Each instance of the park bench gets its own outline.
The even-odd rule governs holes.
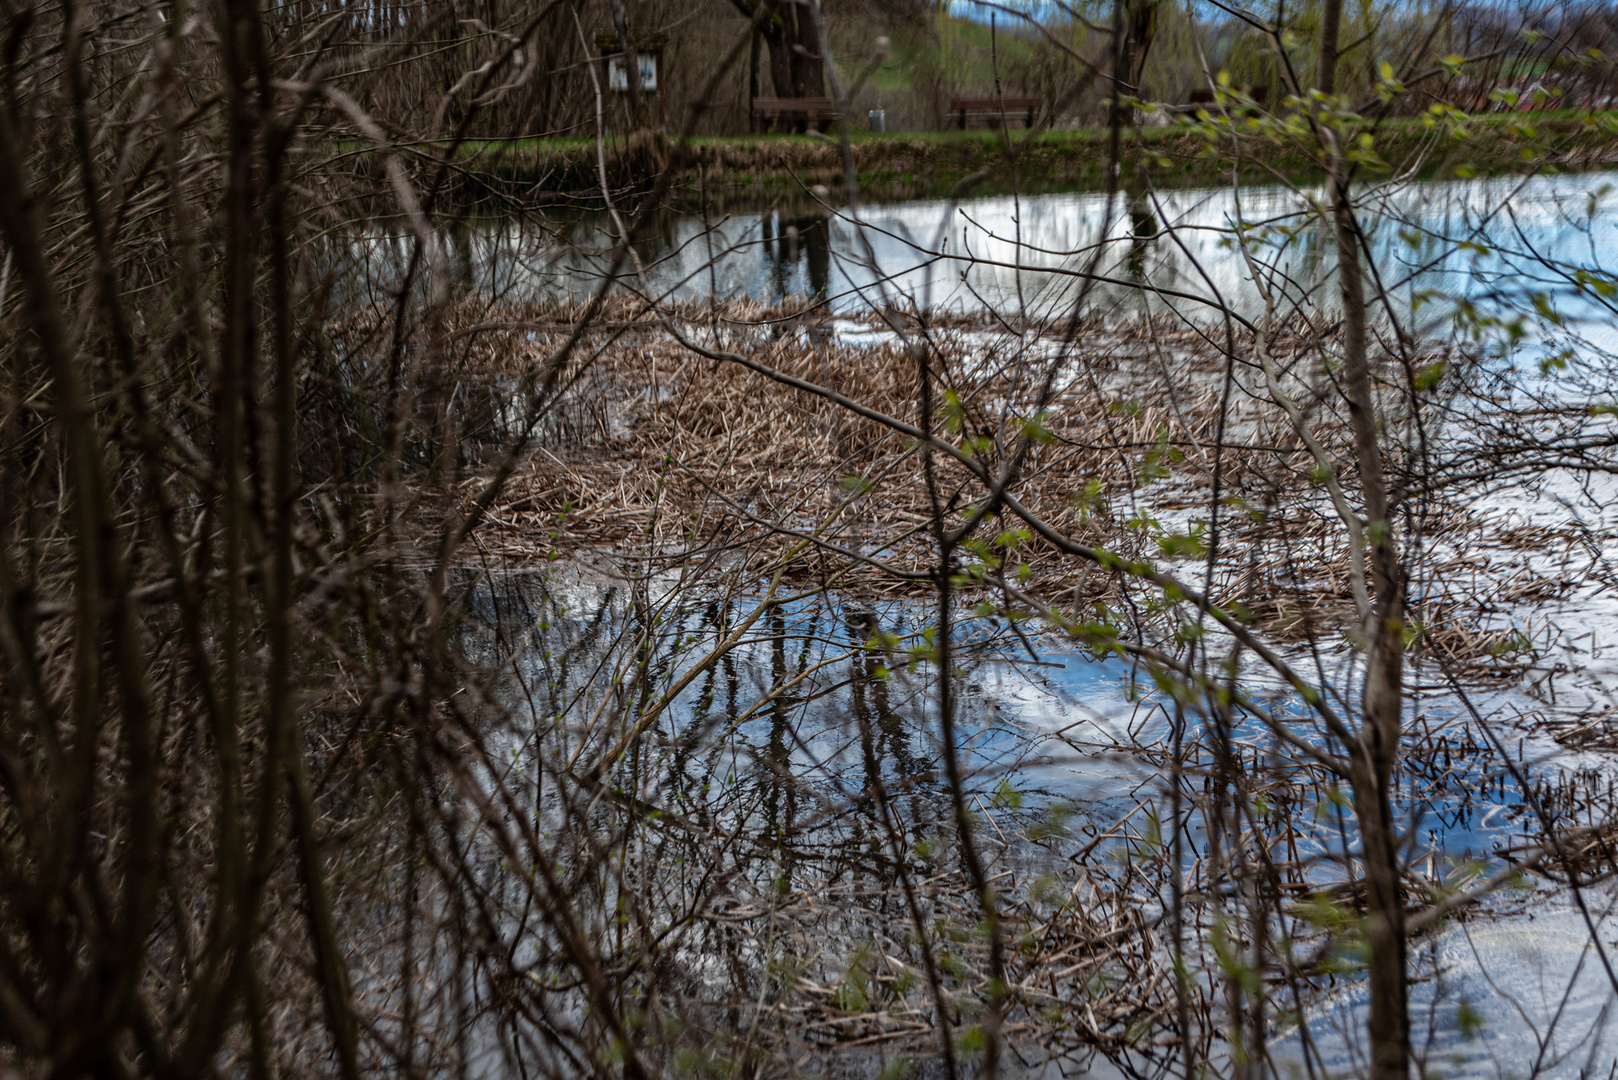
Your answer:
[[[1014,117],[1022,113],[1026,127],[1032,127],[1036,111],[1042,100],[1038,95],[1026,96],[952,98],[950,102],[950,113],[956,117],[960,128],[966,128],[968,116],[987,115],[997,119]]]
[[[829,98],[817,97],[784,98],[780,97],[755,97],[752,102],[753,112],[763,119],[763,130],[767,130],[769,121],[791,122],[815,128],[839,118],[840,113],[834,101]]]
[[[1199,109],[1210,108],[1215,105],[1216,95],[1213,89],[1204,87],[1191,90],[1188,103],[1180,106],[1171,107],[1173,111],[1183,113],[1194,113]],[[1232,87],[1231,91],[1240,93],[1251,99],[1255,106],[1263,106],[1267,99],[1269,90],[1269,85],[1251,85],[1242,87]]]

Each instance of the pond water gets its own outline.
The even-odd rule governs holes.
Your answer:
[[[709,797],[732,800],[737,785],[779,786],[783,766],[802,785],[858,802],[874,782],[861,738],[872,737],[881,782],[932,799],[944,789],[934,668],[910,655],[930,625],[930,613],[905,600],[873,605],[821,594],[767,614],[746,640],[675,695],[653,734],[665,748],[700,745],[707,758],[700,763],[672,749],[651,789],[683,805]],[[1106,828],[1137,814],[1135,833],[1146,826],[1144,810],[1167,818],[1167,757],[1173,733],[1172,704],[1142,665],[1116,657],[1099,659],[1050,634],[1024,638],[997,621],[968,619],[959,629],[963,664],[956,695],[961,760],[976,798],[1003,801],[1014,792],[1018,809],[1038,814],[1060,804],[1087,827]],[[1407,722],[1413,742],[1432,749],[1408,757],[1396,798],[1397,813],[1416,838],[1411,855],[1441,875],[1471,859],[1497,869],[1497,853],[1536,832],[1509,763],[1536,780],[1583,786],[1592,813],[1613,803],[1610,774],[1596,786],[1589,764],[1559,760],[1555,743],[1515,728],[1482,730],[1458,703],[1439,694],[1426,700]],[[559,730],[578,723],[578,713],[625,691],[622,678],[605,678],[636,633],[631,583],[568,574],[524,576],[486,594],[482,616],[528,646],[512,659],[526,687],[546,687],[542,698],[518,705],[543,727],[560,714]],[[1275,825],[1290,832],[1291,856],[1309,880],[1341,880],[1340,858],[1356,841],[1352,810],[1322,779],[1286,762],[1296,757],[1255,721],[1244,721],[1228,734],[1236,764],[1293,776],[1298,787],[1275,793]],[[661,606],[651,661],[651,697],[661,696],[743,620],[754,602],[703,597],[699,591]],[[1306,739],[1321,739],[1290,690],[1253,688]],[[1188,714],[1184,737],[1187,769],[1206,766],[1214,736]],[[1497,712],[1503,692],[1476,700],[1486,715]],[[866,646],[880,633],[899,644],[874,650]],[[1202,829],[1193,822],[1188,835],[1196,846]],[[723,776],[724,789],[703,782]]]
[[[1411,1003],[1417,1036],[1416,1049],[1430,1077],[1576,1077],[1586,1080],[1611,1076],[1618,1065],[1618,1016],[1613,1015],[1618,1000],[1595,943],[1601,941],[1610,958],[1618,914],[1610,887],[1586,890],[1589,922],[1567,896],[1538,896],[1515,904],[1501,918],[1458,924],[1420,944],[1414,958],[1425,976],[1411,988]],[[1352,1035],[1366,1023],[1364,990],[1353,985],[1312,1017],[1325,1066],[1331,1076],[1363,1074],[1364,1062]],[[1294,1038],[1276,1047],[1277,1059],[1296,1062],[1300,1054]]]
[[[1112,197],[1099,192],[900,202],[851,208],[811,197],[709,214],[656,209],[642,219],[621,284],[668,300],[818,298],[843,313],[895,305],[938,311],[996,311],[1048,318],[1066,314],[1080,290],[1083,271],[1100,278],[1086,299],[1092,309],[1132,314],[1144,304],[1207,320],[1223,304],[1249,320],[1263,315],[1267,292],[1283,318],[1300,302],[1317,311],[1332,309],[1334,244],[1317,211],[1319,188],[1260,187],[1173,190]],[[1378,273],[1406,327],[1420,333],[1451,313],[1453,305],[1425,303],[1435,297],[1533,313],[1538,296],[1576,324],[1611,315],[1606,301],[1578,283],[1579,272],[1597,272],[1618,233],[1609,193],[1618,172],[1392,183],[1364,188],[1363,222]],[[604,214],[577,213],[565,218],[515,217],[473,220],[443,235],[445,263],[458,279],[486,295],[523,299],[590,295],[605,276],[618,227]],[[351,286],[396,280],[410,244],[401,236],[371,235],[351,245]],[[1239,225],[1249,242],[1247,254],[1231,242]]]
[[[793,880],[795,860],[867,850],[873,784],[879,779],[916,835],[949,831],[933,667],[905,662],[931,615],[911,602],[871,603],[825,594],[805,596],[763,617],[748,640],[681,690],[647,737],[632,779],[619,769],[611,781],[706,827],[760,838],[779,850],[781,880]],[[958,726],[970,803],[994,832],[1011,833],[1060,807],[1068,842],[996,848],[994,869],[1038,867],[1088,845],[1098,861],[1128,860],[1169,817],[1167,761],[1173,705],[1137,665],[1118,659],[1098,659],[1046,634],[1025,640],[986,619],[961,627]],[[477,585],[471,610],[516,650],[475,633],[474,654],[506,655],[520,679],[511,756],[552,757],[614,701],[633,718],[639,705],[667,691],[752,610],[757,598],[736,598],[568,568]],[[1491,1076],[1496,1065],[1523,1076],[1543,1057],[1545,1075],[1574,1075],[1591,1060],[1606,1061],[1618,1048],[1604,1024],[1611,991],[1589,948],[1590,936],[1564,893],[1530,889],[1528,897],[1507,891],[1505,921],[1455,927],[1428,941],[1415,961],[1425,975],[1414,992],[1432,1068],[1448,1076]],[[1490,738],[1454,699],[1429,697],[1408,723],[1427,751],[1406,756],[1396,809],[1412,836],[1411,861],[1436,879],[1500,868],[1500,851],[1537,832],[1509,763],[1536,782],[1584,792],[1591,816],[1607,818],[1613,807],[1613,770],[1560,755],[1552,740],[1496,724]],[[1309,888],[1341,882],[1357,841],[1352,812],[1319,778],[1285,764],[1288,754],[1263,727],[1248,723],[1229,733],[1239,769],[1265,760],[1268,774],[1295,782],[1270,785],[1273,804],[1258,823],[1284,859],[1283,879]],[[1313,1012],[1315,1048],[1334,1075],[1353,1071],[1364,998],[1351,979]],[[1188,806],[1212,761],[1212,733],[1191,719],[1184,731]],[[1208,837],[1194,811],[1185,818],[1185,869],[1194,880]],[[1267,700],[1308,738],[1318,738],[1288,692],[1275,688]],[[1610,934],[1612,897],[1591,897],[1603,935]],[[1295,1039],[1282,1035],[1273,1051],[1279,1063],[1298,1057]],[[635,688],[630,659],[645,657],[649,694]],[[1511,690],[1475,699],[1484,714],[1497,713]],[[897,644],[874,651],[866,645],[881,631]]]
[[[655,213],[633,244],[637,265],[621,286],[671,300],[819,298],[839,314],[886,307],[1056,317],[1071,309],[1086,267],[1105,280],[1087,295],[1092,309],[1132,315],[1144,306],[1206,320],[1222,304],[1246,319],[1298,310],[1331,311],[1332,242],[1308,204],[1317,192],[1275,188],[1182,190],[1126,202],[1095,193],[900,203],[852,210],[811,201],[723,214]],[[703,821],[723,821],[783,847],[834,848],[863,833],[876,780],[902,796],[918,829],[946,827],[940,731],[929,665],[864,647],[878,628],[913,646],[929,617],[909,603],[875,605],[822,594],[770,613],[750,639],[675,695],[636,766],[639,797]],[[974,649],[959,682],[961,756],[977,812],[1026,820],[1061,809],[1075,848],[1097,839],[1125,858],[1167,818],[1172,704],[1134,664],[1092,657],[1048,635],[1028,642],[987,622],[967,629]],[[1480,315],[1532,313],[1520,333],[1544,351],[1576,339],[1579,349],[1618,347],[1600,264],[1618,236],[1604,200],[1618,173],[1413,183],[1374,192],[1367,240],[1400,324],[1419,333],[1441,330],[1459,306]],[[625,643],[652,639],[650,691],[665,692],[746,613],[752,601],[702,594],[637,599],[628,578],[519,575],[477,596],[474,607],[495,638],[527,642],[508,658],[524,688],[511,755],[575,753],[601,715],[634,716]],[[1490,928],[1457,928],[1430,939],[1429,978],[1416,992],[1438,1071],[1450,1076],[1533,1071],[1574,1076],[1587,1062],[1614,1059],[1615,1039],[1605,1029],[1611,987],[1589,956],[1590,933],[1563,893],[1543,888],[1537,904]],[[1433,880],[1500,867],[1500,852],[1538,833],[1518,778],[1557,789],[1574,822],[1612,818],[1615,770],[1605,755],[1571,755],[1527,726],[1479,725],[1453,696],[1429,691],[1407,720],[1423,752],[1405,757],[1395,801],[1413,866]],[[444,237],[448,263],[464,286],[491,298],[584,297],[601,284],[614,227],[598,215],[561,220],[474,221]],[[1356,841],[1352,813],[1332,786],[1298,768],[1275,794],[1261,828],[1284,849],[1291,883],[1305,889],[1343,881]],[[395,282],[405,242],[379,235],[351,246],[355,284]],[[1227,734],[1237,767],[1273,769],[1289,755],[1251,722]],[[1318,1013],[1355,1031],[1364,1015],[1352,984]],[[1474,701],[1485,717],[1535,706],[1507,687]],[[1353,1070],[1352,1039],[1316,1034],[1332,1071]],[[1187,765],[1208,766],[1214,735],[1189,722]],[[1289,693],[1274,689],[1268,704],[1318,740]],[[1194,865],[1208,836],[1197,819],[1185,822],[1186,866]],[[1005,860],[1056,858],[1069,847],[1001,854]],[[1475,1005],[1492,1045],[1461,1019]],[[1331,680],[1351,687],[1357,675],[1348,657]],[[658,609],[655,635],[634,624],[650,608]],[[1253,262],[1231,241],[1243,222]],[[1605,907],[1594,919],[1610,933]]]

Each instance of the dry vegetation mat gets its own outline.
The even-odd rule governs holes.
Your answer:
[[[898,312],[857,322],[811,309],[734,303],[679,310],[680,332],[906,422],[918,422],[918,366],[898,327],[936,356],[939,422],[968,454],[992,470],[1031,431],[1016,496],[1064,534],[1130,562],[1191,567],[1206,556],[1213,455],[1221,461],[1221,547],[1210,593],[1221,605],[1286,640],[1353,633],[1352,557],[1315,459],[1279,410],[1264,400],[1264,375],[1255,360],[1228,366],[1223,338],[1161,318],[1017,327],[975,318],[924,319]],[[536,447],[514,472],[478,538],[481,553],[519,566],[596,545],[649,549],[676,563],[728,552],[765,574],[781,551],[812,535],[791,557],[789,576],[871,596],[922,595],[928,588],[930,502],[914,440],[756,370],[694,354],[655,317],[628,304],[588,332],[591,349]],[[1467,467],[1454,481],[1424,494],[1422,528],[1431,556],[1422,586],[1423,646],[1480,674],[1513,675],[1545,645],[1544,633],[1516,617],[1533,605],[1573,589],[1578,530],[1491,511],[1485,496],[1501,478],[1474,455],[1482,441],[1509,452],[1508,433],[1497,430],[1501,404],[1462,387],[1448,404],[1450,452]],[[487,438],[505,435],[502,400],[549,336],[565,334],[576,308],[469,310],[456,334],[466,367],[458,399],[483,418]],[[1007,516],[960,569],[973,599],[993,597],[1002,578],[1070,611],[1120,599],[1121,575],[1073,560]],[[1320,420],[1319,435],[1343,458],[1345,432],[1329,415],[1330,378],[1311,357],[1318,333],[1275,336],[1266,347]],[[966,512],[969,475],[944,473],[954,512]],[[1478,364],[1445,352],[1423,358],[1426,369]],[[1235,377],[1235,393],[1222,388],[1227,365]],[[1055,371],[1048,391],[1033,373]],[[1235,345],[1251,353],[1250,334]]]

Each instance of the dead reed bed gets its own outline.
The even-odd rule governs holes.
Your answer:
[[[733,353],[907,423],[919,422],[919,389],[913,342],[924,342],[934,360],[939,432],[992,475],[1031,433],[1015,490],[1018,498],[1063,534],[1129,561],[1184,567],[1206,557],[1214,456],[1220,460],[1219,558],[1211,584],[1216,601],[1272,633],[1298,642],[1351,629],[1354,607],[1350,551],[1313,459],[1263,391],[1263,377],[1249,356],[1232,366],[1238,393],[1224,394],[1221,344],[1197,328],[1156,320],[1019,327],[966,316],[922,320],[895,311],[851,321],[804,304],[766,307],[746,301],[686,306],[660,316],[626,299],[588,332],[590,347],[478,535],[481,553],[521,565],[603,546],[647,545],[673,563],[731,550],[764,573],[787,548],[813,536],[791,559],[791,579],[822,580],[872,596],[900,596],[925,588],[931,508],[913,439],[742,365],[698,355],[678,338]],[[1480,674],[1520,675],[1549,643],[1522,630],[1518,613],[1568,591],[1574,579],[1539,556],[1577,544],[1553,528],[1489,514],[1478,502],[1487,478],[1435,492],[1418,510],[1427,547],[1419,648]],[[570,330],[581,309],[568,303],[519,309],[469,303],[455,309],[455,401],[473,436],[465,448],[467,493],[479,487],[477,433],[506,438],[525,367]],[[1120,599],[1118,576],[1078,564],[1008,520],[973,552],[967,585],[986,596],[996,575],[1013,575],[1040,599],[1075,607]],[[1276,362],[1294,371],[1322,437],[1347,461],[1345,429],[1328,408],[1329,378],[1309,367],[1312,338],[1306,333],[1268,343]],[[944,478],[966,491],[967,473]]]

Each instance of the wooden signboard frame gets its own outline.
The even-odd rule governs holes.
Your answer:
[[[668,40],[667,33],[659,33],[635,40],[632,51],[637,58],[637,66],[644,70],[646,60],[650,58],[655,84],[650,88],[643,87],[643,94],[656,113],[648,121],[661,128],[666,120],[666,99],[667,73],[664,64],[664,55]],[[620,86],[613,86],[614,60],[622,72],[627,56],[616,31],[605,31],[595,35],[599,58],[601,85],[609,94],[623,97],[629,116],[633,122],[634,105],[627,100],[631,92],[627,72],[623,72]]]

